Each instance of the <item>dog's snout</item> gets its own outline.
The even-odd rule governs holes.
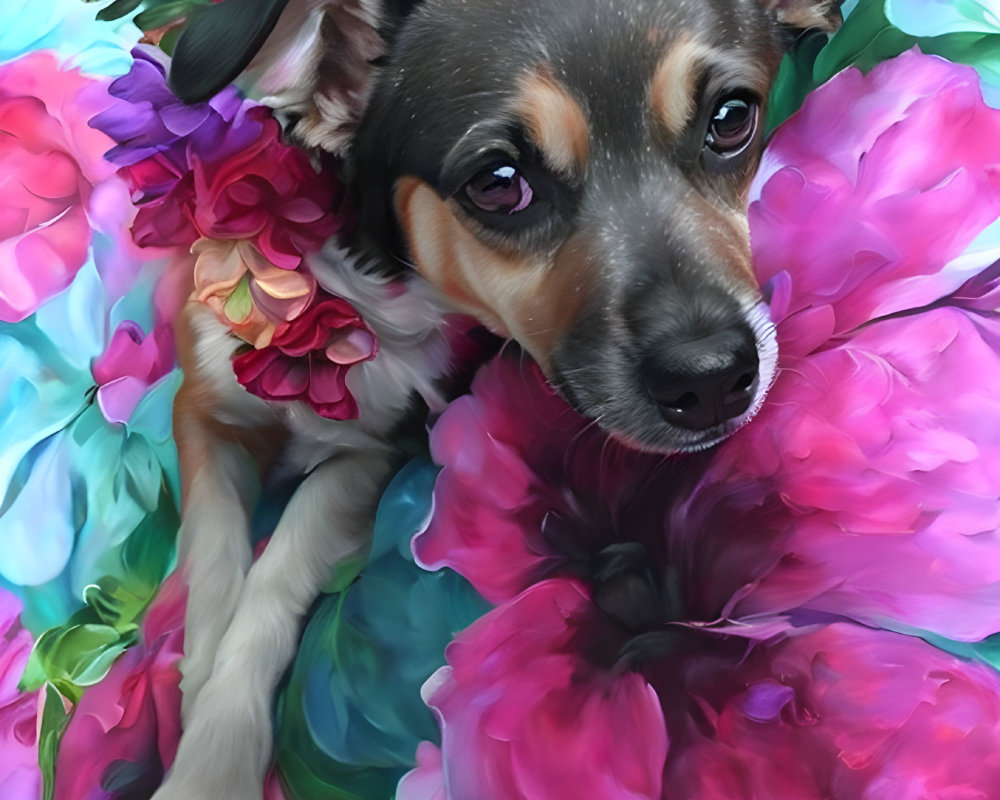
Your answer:
[[[749,409],[759,383],[759,361],[753,333],[745,325],[737,328],[728,328],[693,339],[667,341],[644,359],[641,369],[646,388],[666,422],[681,428],[697,431],[706,430],[743,414]]]

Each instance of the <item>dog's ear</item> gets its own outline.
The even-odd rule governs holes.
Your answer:
[[[234,80],[251,96],[274,109],[288,124],[288,132],[302,144],[340,154],[348,144],[366,103],[374,63],[386,50],[386,39],[417,2],[413,0],[227,0],[210,6],[192,18],[178,41],[171,67],[171,87],[185,101],[205,100]]]
[[[843,0],[762,0],[763,7],[774,15],[780,24],[799,29],[817,29],[831,32],[836,30],[841,25],[842,19],[840,8]]]

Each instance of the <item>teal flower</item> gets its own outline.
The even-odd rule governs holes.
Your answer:
[[[444,663],[444,649],[454,631],[462,629],[488,610],[487,604],[464,579],[448,570],[428,574],[414,564],[408,542],[430,512],[431,490],[439,469],[425,459],[417,459],[404,467],[387,489],[377,513],[373,546],[367,564],[354,582],[354,574],[339,575],[339,586],[351,585],[320,600],[308,624],[287,686],[280,697],[276,742],[278,763],[289,800],[329,797],[360,800],[391,796],[400,777],[415,764],[416,747],[423,739],[437,739],[435,720],[420,698],[420,685]]]
[[[61,59],[68,60],[67,67],[77,67],[87,73],[95,75],[118,75],[127,71],[131,63],[130,48],[141,34],[127,18],[112,24],[96,21],[94,6],[77,0],[4,0],[4,24],[0,28],[0,61],[6,61],[32,51],[51,50]]]
[[[170,423],[172,401],[181,377],[171,361],[155,378],[137,388],[134,376],[116,377],[107,365],[115,359],[99,358],[114,339],[111,329],[122,330],[126,314],[134,321],[123,329],[151,326],[151,281],[142,281],[124,298],[114,298],[92,258],[80,271],[71,286],[21,323],[0,325],[0,388],[4,398],[0,411],[0,583],[24,599],[26,625],[36,631],[58,624],[83,605],[84,589],[108,576],[123,581],[134,566],[123,563],[122,552],[132,534],[151,516],[176,518],[177,464]],[[99,391],[124,381],[133,385],[130,399],[110,421],[99,400]],[[155,571],[159,574],[144,589],[150,595],[168,566],[169,552]],[[101,365],[102,387],[92,372],[92,362]]]

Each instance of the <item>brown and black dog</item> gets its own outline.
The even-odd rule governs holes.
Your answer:
[[[184,664],[184,731],[175,763],[155,800],[258,800],[271,752],[270,697],[294,653],[301,619],[336,565],[367,548],[374,506],[393,461],[392,431],[417,396],[439,408],[438,382],[449,370],[447,311],[467,312],[500,336],[515,339],[571,404],[614,436],[639,448],[667,453],[709,448],[748,421],[760,406],[777,369],[774,333],[751,269],[745,202],[762,149],[762,122],[769,89],[785,50],[803,28],[833,29],[839,17],[834,0],[433,0],[375,7],[370,0],[292,0],[250,71],[264,100],[288,118],[293,137],[342,156],[359,213],[360,231],[349,252],[332,245],[309,263],[322,287],[353,302],[380,338],[379,357],[352,368],[347,381],[362,410],[358,421],[323,421],[302,404],[272,404],[246,393],[234,379],[229,361],[238,343],[203,306],[190,305],[179,326],[185,377],[174,417],[184,485],[181,553],[190,589]],[[263,556],[252,566],[247,522],[266,465],[275,465],[301,480]]]

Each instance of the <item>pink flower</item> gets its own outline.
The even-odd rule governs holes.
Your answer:
[[[180,733],[180,673],[177,665],[182,655],[185,590],[179,573],[174,573],[162,586],[143,623],[142,642],[126,652],[101,682],[86,690],[75,708],[61,743],[56,767],[55,796],[63,800],[109,800],[114,797],[149,796],[158,785],[175,755]]]
[[[266,399],[284,401],[301,400],[323,417],[340,420],[357,418],[357,404],[347,386],[346,377],[351,366],[375,357],[378,348],[375,335],[353,307],[341,298],[319,294],[312,306],[290,323],[275,333],[268,347],[243,353],[234,359],[233,366],[238,380],[250,392]]]
[[[499,603],[512,598],[538,578],[586,558],[610,544],[635,539],[661,539],[669,491],[637,492],[644,483],[655,486],[661,457],[641,453],[614,442],[589,421],[576,413],[548,386],[536,365],[501,356],[482,369],[472,384],[471,393],[452,402],[431,431],[431,456],[442,468],[435,486],[435,509],[426,530],[416,536],[412,546],[419,565],[432,570],[447,566],[465,576],[488,601]]]
[[[0,67],[0,168],[5,178],[0,184],[0,285],[0,321],[17,322],[30,315],[45,300],[68,286],[87,258],[91,237],[91,204],[104,202],[95,196],[95,188],[113,178],[114,168],[102,160],[102,154],[113,142],[105,135],[88,127],[87,119],[109,103],[104,86],[83,76],[77,71],[63,71],[52,54],[37,51]]]
[[[396,796],[401,800],[489,797],[493,800],[574,800],[578,798],[662,798],[666,800],[729,800],[735,797],[767,797],[776,800],[855,800],[861,796],[917,800],[932,796],[988,797],[1000,780],[1000,679],[994,670],[947,655],[919,640],[839,623],[802,631],[784,640],[755,643],[706,630],[677,627],[642,657],[625,664],[620,657],[628,635],[592,603],[583,585],[561,579],[538,583],[460,633],[447,652],[448,663],[424,687],[442,728],[442,748],[421,745],[418,768],[403,779]]]
[[[219,319],[230,327],[233,332],[258,349],[269,345],[277,327],[296,318],[309,306],[316,293],[316,281],[308,271],[282,269],[273,265],[247,240],[214,240],[201,238],[191,248],[197,258],[194,270],[195,297],[210,307]]]
[[[785,297],[775,319],[786,321],[779,336],[779,349],[785,356],[806,354],[809,349],[875,318],[929,304],[953,292],[983,266],[956,260],[982,230],[1000,216],[1000,168],[995,155],[1000,129],[1000,114],[984,104],[976,71],[913,51],[876,66],[867,76],[849,68],[809,96],[800,111],[778,130],[767,148],[754,190],[759,197],[749,211],[756,271],[762,285],[774,280]]]
[[[36,798],[42,795],[42,778],[38,763],[38,743],[36,731],[36,722],[39,704],[39,692],[23,693],[18,690],[18,684],[27,663],[33,644],[31,633],[20,626],[19,617],[21,606],[16,596],[0,588],[0,796],[7,798]]]
[[[97,400],[105,419],[113,423],[127,423],[137,405],[153,384],[173,369],[174,359],[172,332],[169,327],[161,325],[156,327],[150,335],[145,335],[140,326],[132,321],[121,322],[115,331],[105,352],[93,362],[91,369],[94,378],[98,385]]]

